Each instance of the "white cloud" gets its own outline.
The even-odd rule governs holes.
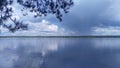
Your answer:
[[[36,22],[34,23],[27,21],[23,23],[28,23],[29,25],[28,26],[28,30],[25,31],[21,30],[16,31],[18,32],[12,33],[7,30],[9,29],[2,28],[2,31],[1,36],[61,36],[65,35],[63,36],[68,35],[74,35],[75,33],[71,31],[70,31],[58,26],[59,25],[52,24],[49,22],[45,20],[40,21],[42,22]]]
[[[39,31],[43,31],[46,32],[44,31],[49,32],[57,32],[59,28],[57,25],[51,24],[47,21],[46,20],[42,20],[42,22],[32,23],[28,21],[29,22],[25,22],[29,24],[29,30]]]
[[[109,26],[107,27],[94,27],[93,30],[93,35],[120,35],[120,27],[118,26]]]

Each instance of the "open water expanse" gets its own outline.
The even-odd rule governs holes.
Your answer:
[[[120,38],[1,38],[0,41],[0,68],[120,68]]]

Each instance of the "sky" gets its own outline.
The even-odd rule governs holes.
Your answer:
[[[47,36],[71,36],[78,35],[76,36],[87,35],[120,35],[120,6],[120,0],[73,0],[74,2],[74,6],[72,6],[69,13],[67,14],[63,14],[63,21],[61,22],[59,22],[54,15],[49,15],[46,17],[34,18],[31,14],[25,17],[21,15],[24,13],[20,11],[21,6],[20,6],[15,3],[13,4],[15,12],[13,17],[16,17],[17,19],[21,20],[25,23],[28,23],[29,25],[29,30],[26,31],[20,30],[14,33],[9,32],[7,29],[3,28],[2,29],[2,33],[0,34],[4,36],[9,35],[27,35],[34,36],[32,35]],[[9,24],[10,22],[11,21],[6,22]]]

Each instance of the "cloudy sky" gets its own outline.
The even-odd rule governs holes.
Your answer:
[[[120,4],[120,0],[73,0],[75,4],[73,5],[75,6],[71,7],[70,12],[67,14],[63,14],[63,20],[64,21],[60,22],[56,19],[54,15],[50,15],[46,17],[36,18],[33,17],[31,13],[29,16],[25,17],[22,16],[22,12],[20,12],[20,6],[16,4],[12,5],[16,7],[14,7],[15,12],[14,17],[18,17],[16,18],[19,19],[29,24],[29,29],[28,31],[24,31],[20,30],[14,33],[10,33],[7,29],[3,28],[2,27],[2,31],[1,35],[34,35],[38,35],[43,36],[43,35],[47,36],[51,35],[55,36],[68,35],[120,35]],[[11,21],[7,22],[10,23],[10,22]]]

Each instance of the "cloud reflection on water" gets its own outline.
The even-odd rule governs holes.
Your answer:
[[[110,38],[108,39],[104,38],[100,39],[96,38],[80,38],[76,39],[76,38],[71,39],[63,38],[65,39],[56,38],[52,39],[54,38],[47,39],[49,38],[32,38],[26,39],[28,38],[24,38],[14,39],[11,38],[7,39],[0,39],[1,42],[0,47],[0,68],[120,68],[120,56],[119,39],[114,39]],[[112,43],[113,42],[115,43]]]
[[[55,51],[58,50],[59,47],[64,47],[62,46],[58,46],[58,42],[57,39],[35,39],[37,38],[31,39],[19,39],[15,38],[17,39],[0,39],[1,42],[0,47],[0,60],[1,58],[0,63],[0,68],[13,68],[15,66],[15,68],[19,68],[18,67],[13,64],[17,61],[18,62],[20,63],[16,64],[16,65],[21,66],[23,65],[17,65],[19,64],[23,64],[23,62],[26,66],[30,66],[25,63],[30,61],[34,62],[30,64],[33,64],[33,68],[36,62],[37,63],[42,63],[43,59],[46,54],[47,53],[51,51]],[[64,43],[60,40],[58,41],[63,43],[60,43],[63,45]],[[35,55],[37,59],[36,60],[35,62]],[[21,67],[21,68],[25,68],[23,67],[25,66]],[[42,61],[40,62],[37,61]]]

